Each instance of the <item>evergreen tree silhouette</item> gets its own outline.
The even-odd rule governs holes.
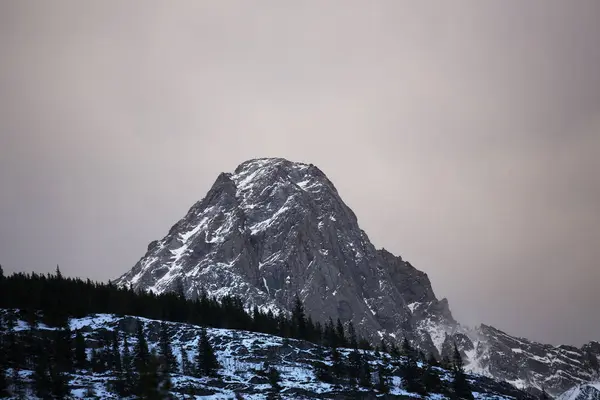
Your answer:
[[[348,335],[349,343],[350,347],[354,349],[358,349],[358,342],[356,332],[353,324],[351,320],[348,325]]]
[[[111,346],[111,366],[110,364],[111,369],[117,373],[122,373],[122,364],[120,348],[119,343],[119,335],[118,330],[114,329],[111,334],[112,341]]]
[[[430,353],[426,363],[433,367],[439,367],[440,365],[440,364],[436,358],[433,353]]]
[[[398,347],[395,343],[392,343],[391,346],[390,350],[390,354],[392,357],[392,358],[396,359],[400,358],[400,351]]]
[[[159,349],[162,363],[164,367],[164,371],[169,374],[175,371],[177,367],[177,361],[172,350],[170,343],[171,339],[169,335],[168,326],[165,322],[161,322],[160,326]]]
[[[76,332],[74,342],[75,351],[74,358],[76,368],[81,369],[86,369],[88,364],[87,360],[86,347],[84,338],[79,328]]]
[[[160,388],[161,382],[159,371],[159,367],[160,363],[157,355],[154,352],[148,355],[148,359],[143,371],[140,373],[138,387],[138,395],[140,398],[152,400],[161,400],[164,398],[161,394]]]
[[[348,360],[348,372],[349,382],[352,386],[358,384],[361,376],[361,372],[363,367],[363,360],[362,356],[356,346],[349,355]]]
[[[292,331],[295,337],[302,339],[307,339],[307,324],[305,312],[303,304],[297,293],[295,296],[294,305],[292,309],[292,317],[291,324],[293,328]]]
[[[339,347],[347,347],[348,345],[347,340],[345,336],[343,325],[340,319],[338,317],[336,327],[336,335],[337,343]]]
[[[453,397],[458,399],[471,400],[474,398],[469,384],[466,378],[462,357],[455,342],[452,363],[453,361]]]
[[[388,347],[387,346],[384,340],[382,338],[380,345],[380,346],[382,353],[389,353]]]
[[[372,386],[372,382],[371,369],[368,360],[365,356],[364,353],[361,358],[359,380],[359,385],[366,388],[370,388]]]
[[[190,376],[193,375],[193,369],[190,362],[186,349],[184,348],[182,344],[180,344],[180,353],[182,358],[181,373],[184,375]]]
[[[131,354],[127,337],[127,334],[123,334],[123,353],[122,357],[123,379],[124,383],[123,392],[126,396],[133,392],[135,385],[135,379],[133,369],[133,360]]]
[[[425,390],[429,393],[442,393],[444,390],[444,386],[441,380],[439,375],[434,368],[438,366],[439,364],[433,355],[434,354],[430,354],[429,361],[425,365],[423,373],[423,383]]]
[[[405,363],[402,369],[402,373],[405,384],[405,389],[410,392],[424,395],[427,392],[422,384],[420,373],[417,362],[415,351],[410,344],[407,338],[405,337],[402,343],[402,352],[406,359]]]
[[[144,323],[138,319],[136,329],[136,342],[134,346],[133,354],[133,358],[136,368],[138,374],[145,372],[147,366],[150,360],[150,356],[147,341],[144,332]]]
[[[324,333],[324,341],[327,346],[332,347],[338,347],[339,345],[337,338],[333,321],[330,316],[329,321],[325,324]]]
[[[210,344],[206,330],[203,326],[200,331],[200,335],[197,352],[196,361],[196,375],[202,377],[213,377],[217,375],[217,371],[220,367],[211,344]]]
[[[8,388],[8,380],[7,376],[8,364],[8,360],[6,354],[8,353],[8,349],[3,336],[0,336],[0,398],[7,397],[10,395]],[[0,315],[0,325],[2,325],[2,320]],[[2,331],[4,327],[0,327],[0,331]]]
[[[44,399],[51,397],[52,385],[52,381],[49,375],[50,364],[49,353],[51,347],[47,342],[47,338],[36,338],[34,345],[34,352],[33,356],[34,362],[34,367],[32,377],[33,388],[36,396]]]
[[[347,368],[344,361],[343,357],[336,347],[332,347],[331,351],[332,367],[332,375],[339,380],[344,380],[347,375]]]
[[[379,392],[384,393],[388,393],[390,389],[389,376],[389,371],[385,366],[384,364],[379,364],[378,369],[378,380],[376,388]]]

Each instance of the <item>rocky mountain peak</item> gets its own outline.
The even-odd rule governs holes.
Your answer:
[[[281,158],[261,158],[243,162],[231,173],[220,174],[204,199],[193,205],[185,216],[172,227],[164,238],[151,243],[146,253],[133,268],[118,279],[116,284],[160,293],[182,289],[187,297],[193,298],[203,292],[218,299],[231,294],[244,300],[246,308],[257,307],[277,313],[290,311],[296,295],[304,302],[307,314],[315,321],[341,320],[347,327],[351,321],[358,333],[376,342],[383,338],[390,342],[399,342],[406,336],[418,348],[437,357],[448,354],[456,343],[465,359],[467,370],[508,381],[520,387],[543,387],[555,394],[594,376],[600,357],[599,345],[593,342],[581,349],[557,347],[530,342],[485,325],[473,330],[462,327],[453,319],[447,299],[437,300],[427,274],[384,249],[377,250],[359,226],[356,216],[343,201],[333,184],[322,171],[313,165],[289,161]]]
[[[182,284],[187,296],[195,297],[203,290],[214,296],[236,295],[246,300],[249,307],[255,305],[278,312],[289,310],[297,293],[305,303],[307,310],[314,319],[322,321],[339,318],[345,323],[353,322],[358,332],[377,340],[384,335],[415,337],[426,349],[435,351],[435,347],[425,330],[418,335],[416,324],[425,318],[432,323],[455,324],[447,303],[436,299],[427,276],[402,259],[384,250],[377,251],[359,226],[355,215],[342,200],[333,184],[322,171],[313,165],[289,161],[281,158],[264,158],[245,161],[232,172],[219,175],[206,197],[192,206],[187,215],[173,226],[166,237],[151,244],[146,254],[133,269],[121,277],[116,283],[156,292],[170,291]]]

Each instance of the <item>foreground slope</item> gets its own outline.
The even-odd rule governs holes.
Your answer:
[[[341,399],[360,398],[364,399],[387,398],[394,399],[423,397],[405,390],[401,377],[391,376],[390,394],[383,394],[374,389],[366,389],[344,383],[332,384],[321,382],[315,375],[314,361],[321,361],[331,365],[330,350],[308,342],[252,332],[223,329],[207,329],[208,336],[221,366],[218,371],[218,376],[213,378],[200,378],[183,374],[182,348],[191,362],[198,347],[200,327],[188,324],[168,322],[171,344],[176,357],[177,368],[170,378],[173,384],[169,394],[174,398],[233,399],[237,396],[246,399],[265,399],[273,392],[268,380],[259,373],[266,361],[281,373],[279,399]],[[78,330],[83,333],[89,358],[93,349],[99,350],[105,337],[115,330],[122,334],[127,333],[130,348],[136,346],[135,332],[139,321],[143,322],[145,334],[150,351],[159,349],[160,326],[162,321],[126,316],[121,317],[110,314],[97,314],[82,318],[71,319],[69,324],[72,331]],[[118,377],[111,371],[100,373],[80,370],[69,379],[70,394],[77,398],[87,398],[92,391],[101,398],[119,398],[109,388]],[[469,376],[475,399],[528,399],[528,395],[504,383],[499,383],[482,376]],[[369,361],[372,370],[377,371],[379,365],[383,364],[389,367],[393,363],[390,355],[365,350],[364,355]],[[15,332],[26,336],[30,334],[29,325],[23,321],[17,321]],[[437,367],[437,374],[449,385],[452,380],[452,373]],[[48,334],[55,329],[42,324],[35,330],[34,335]],[[432,392],[427,398],[443,400],[447,395]],[[21,370],[22,379],[27,381],[34,372]],[[349,353],[350,349],[339,349],[343,357]],[[31,393],[27,393],[27,398],[34,398]]]
[[[546,388],[551,394],[559,394],[573,386],[589,380],[597,373],[600,345],[594,341],[581,349],[543,345],[510,336],[492,327],[483,325],[473,330],[464,329],[453,318],[447,301],[437,299],[426,274],[414,268],[410,263],[384,250],[377,250],[359,226],[355,215],[342,200],[332,182],[315,166],[276,158],[251,160],[241,164],[232,174],[224,173],[219,176],[205,198],[193,205],[185,217],[175,224],[163,239],[151,243],[145,256],[129,271],[115,282],[120,285],[160,293],[182,289],[190,299],[205,291],[212,296],[235,295],[245,300],[249,309],[254,305],[275,312],[290,312],[295,294],[299,295],[313,319],[323,322],[330,318],[353,323],[359,333],[378,343],[380,337],[392,342],[407,337],[426,353],[432,352],[437,358],[446,355],[456,342],[469,363],[467,369],[511,382],[520,387]]]

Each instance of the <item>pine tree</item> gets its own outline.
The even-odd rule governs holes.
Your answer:
[[[23,398],[24,392],[24,383],[20,374],[20,368],[24,360],[21,344],[17,339],[14,330],[16,322],[14,312],[9,312],[6,316],[6,327],[7,331],[3,341],[4,346],[3,355],[5,354],[6,366],[12,368],[10,381],[12,388],[12,396],[18,399]]]
[[[123,377],[124,385],[123,390],[125,395],[131,394],[135,385],[135,382],[133,370],[133,362],[128,343],[127,334],[123,334],[123,354],[122,359]]]
[[[217,376],[217,371],[220,367],[215,355],[214,350],[211,345],[205,328],[201,327],[198,349],[196,359],[196,373],[198,377],[209,376]]]
[[[296,293],[294,304],[292,311],[292,324],[294,336],[300,339],[307,339],[307,332],[306,317],[304,307],[302,302]]]
[[[68,373],[73,372],[73,355],[71,346],[72,340],[71,335],[71,331],[68,325],[62,329],[55,332],[55,342],[54,346],[55,352],[55,361],[59,370],[62,372]]]
[[[333,383],[334,379],[332,374],[328,365],[321,361],[318,360],[313,363],[313,365],[315,376],[319,381],[327,383]]]
[[[143,371],[141,371],[138,380],[137,393],[140,398],[152,400],[158,400],[163,399],[160,392],[161,381],[159,371],[159,366],[160,364],[157,356],[154,352],[148,355],[148,358]]]
[[[94,399],[98,398],[93,384],[92,382],[88,382],[86,386],[86,391],[85,398],[88,399]]]
[[[348,344],[345,335],[343,325],[340,319],[339,318],[337,319],[336,332],[337,342],[340,347],[347,347]]]
[[[387,346],[384,340],[382,338],[380,346],[382,354],[383,353],[388,353],[389,351]]]
[[[366,357],[365,358],[363,354],[362,361],[360,364],[359,385],[362,387],[369,388],[372,386],[372,382],[371,369],[368,361]]]
[[[332,363],[332,372],[335,377],[339,380],[341,380],[345,378],[347,374],[347,369],[341,354],[336,347],[333,347],[331,355]]]
[[[115,379],[111,389],[120,397],[125,397],[127,394],[126,386],[127,386],[125,373],[123,367],[123,361],[121,355],[119,333],[115,328],[112,333],[111,355],[110,360],[111,368],[115,375]]]
[[[406,358],[406,361],[402,369],[402,374],[404,378],[405,385],[405,389],[410,392],[420,394],[426,394],[426,390],[422,384],[420,373],[417,362],[414,349],[411,346],[407,338],[404,338],[402,345],[402,352]]]
[[[159,370],[159,389],[160,399],[170,399],[174,397],[170,393],[173,388],[173,384],[171,380],[171,374],[164,370],[164,365],[163,368]]]
[[[144,332],[144,325],[141,320],[137,320],[136,339],[137,341],[134,347],[133,354],[133,358],[135,361],[136,370],[139,375],[144,372],[150,360],[150,358],[147,341]]]
[[[74,343],[75,349],[75,364],[76,368],[81,369],[87,369],[87,362],[86,347],[84,337],[79,329],[76,331]]]
[[[0,398],[9,397],[8,384],[7,373],[8,361],[6,355],[8,350],[3,337],[0,335]],[[1,316],[0,318],[0,325],[1,323]]]
[[[34,346],[34,368],[32,376],[34,391],[37,397],[44,398],[51,398],[52,382],[48,373],[50,366],[50,361],[48,357],[50,348],[51,346],[47,343],[47,339],[36,339]]]
[[[271,389],[266,399],[275,399],[279,398],[278,394],[281,389],[280,382],[281,379],[279,371],[274,367],[270,365],[269,361],[265,361],[262,368],[261,375],[265,376],[268,380],[270,385],[271,385]]]
[[[274,367],[270,366],[267,371],[267,377],[269,381],[269,383],[274,391],[278,391],[281,389],[280,382],[281,379],[279,371]]]
[[[67,325],[67,327],[55,332],[53,343],[51,345],[50,349],[52,349],[49,370],[49,375],[51,383],[51,392],[54,397],[59,398],[65,398],[69,392],[69,377],[68,373],[72,370],[71,337],[71,332]]]
[[[430,353],[426,363],[433,367],[439,367],[440,365],[440,364],[436,358],[433,353]]]
[[[189,360],[188,355],[186,349],[182,346],[184,345],[180,344],[180,351],[182,359],[181,369],[181,373],[184,375],[189,376],[193,375],[193,369]]]
[[[354,349],[358,349],[358,342],[356,332],[353,324],[351,320],[348,325],[348,335],[350,347]]]
[[[363,360],[362,356],[356,347],[349,355],[348,364],[348,375],[351,385],[356,385],[359,381],[361,376],[361,372],[363,367]]]
[[[395,343],[392,343],[390,351],[390,356],[391,354],[392,358],[396,359],[400,358],[400,351]]]
[[[161,322],[160,327],[159,349],[161,358],[164,368],[167,373],[171,373],[175,371],[177,366],[177,361],[172,350],[170,343],[170,338],[168,330],[168,326],[165,322]]]
[[[19,369],[15,364],[12,369],[11,379],[12,389],[12,393],[15,398],[19,399],[24,398],[24,392],[25,386],[23,381],[20,375]]]
[[[112,330],[111,358],[111,369],[119,375],[122,371],[122,365],[121,354],[119,346],[119,336],[117,330]]]
[[[253,309],[252,318],[252,322],[253,330],[257,331],[261,329],[262,325],[262,316],[259,310],[257,305],[254,305]]]
[[[359,344],[358,345],[359,349],[369,351],[373,350],[373,348],[370,343],[366,338],[361,337],[359,340]]]
[[[474,398],[469,384],[466,378],[462,357],[455,342],[453,356],[453,376],[454,374],[453,387],[454,391],[453,394],[455,398],[467,400],[471,400]]]
[[[313,343],[318,344],[320,341],[320,336],[316,330],[316,328],[315,324],[312,319],[310,315],[306,319],[306,335],[305,340],[309,341]]]
[[[65,372],[61,371],[58,365],[54,365],[50,370],[51,391],[52,395],[56,398],[62,399],[66,397],[69,393],[69,385],[68,387],[69,380],[68,376]]]
[[[328,321],[325,325],[324,334],[325,344],[329,346],[330,347],[338,347],[339,345],[336,335],[335,328],[333,322],[333,321],[330,316]]]
[[[444,387],[439,375],[435,370],[434,367],[437,366],[437,361],[432,353],[430,356],[430,362],[427,363],[423,372],[423,383],[425,390],[429,393],[439,393],[443,392]]]
[[[313,364],[315,376],[319,381],[327,383],[333,383],[334,380],[331,372],[331,368],[326,364],[322,361],[325,359],[324,349],[320,346],[316,348],[316,360]]]
[[[98,349],[94,348],[92,348],[90,352],[90,359],[89,366],[91,370],[95,373],[98,373],[103,372],[102,369],[102,364],[100,358],[98,354]]]
[[[376,389],[380,392],[383,393],[388,393],[390,389],[389,378],[389,372],[387,368],[382,364],[379,364],[378,369],[378,381]]]

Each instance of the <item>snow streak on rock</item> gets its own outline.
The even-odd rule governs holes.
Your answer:
[[[438,301],[426,274],[386,250],[376,250],[364,231],[360,229],[356,216],[342,200],[333,184],[316,166],[275,158],[245,161],[232,173],[221,173],[204,199],[194,204],[185,217],[175,224],[164,238],[149,245],[147,252],[133,268],[115,282],[120,285],[161,293],[183,288],[185,295],[193,299],[203,291],[218,298],[231,295],[241,298],[249,309],[254,306],[277,313],[290,311],[295,295],[299,295],[312,318],[323,323],[330,318],[353,323],[358,333],[378,342],[381,337],[391,342],[407,337],[421,350],[439,357],[451,350],[456,341],[467,362],[467,369],[510,381],[516,385],[542,387],[556,394],[590,378],[593,372],[584,360],[600,355],[600,345],[591,343],[582,349],[541,345],[516,338],[484,325],[475,330],[467,330],[454,321],[446,298]]]

